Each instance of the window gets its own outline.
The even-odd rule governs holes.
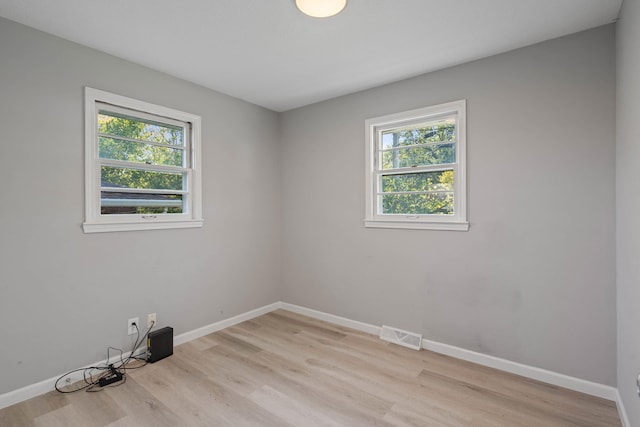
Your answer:
[[[83,226],[85,233],[99,232],[175,228],[201,227],[203,222],[201,212],[200,143],[200,117],[179,111],[86,87],[85,92],[85,222]]]
[[[465,101],[464,100],[366,120],[366,214],[365,227],[455,230],[468,231],[466,211],[465,142]]]

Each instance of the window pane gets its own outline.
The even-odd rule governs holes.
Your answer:
[[[179,194],[159,194],[101,191],[101,215],[124,214],[160,214],[164,213],[175,214],[179,214],[183,213],[183,195]]]
[[[449,144],[442,144],[419,147],[407,148],[403,148],[392,150],[382,152],[382,170],[440,164],[446,164],[455,163],[455,143]]]
[[[140,163],[165,165],[182,167],[184,150],[170,147],[159,146],[113,138],[99,137],[99,157],[101,158],[126,161]]]
[[[408,128],[388,130],[382,133],[382,139],[381,148],[385,149],[404,146],[441,142],[455,141],[455,127],[456,123],[454,118],[449,118],[431,122],[413,125]]]
[[[140,118],[130,117],[122,114],[99,110],[98,119],[98,132],[100,133],[152,142],[177,146],[184,146],[184,128],[156,122]]]
[[[393,175],[382,176],[382,192],[397,192],[420,191],[454,191],[454,175],[453,170],[442,171],[418,173]]]
[[[174,173],[151,171],[139,170],[127,168],[122,168],[106,166],[101,166],[101,187],[152,189],[177,190],[183,190],[183,183],[186,177],[181,173]]]
[[[398,214],[417,215],[428,214],[453,215],[453,205],[454,201],[453,192],[446,193],[426,194],[397,194],[381,195],[382,214]]]

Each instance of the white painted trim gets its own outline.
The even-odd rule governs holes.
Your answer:
[[[515,374],[616,402],[620,416],[624,427],[631,427],[620,395],[617,388],[526,365],[492,356],[437,342],[423,339],[422,348],[432,351]],[[379,336],[381,327],[292,304],[281,302],[277,302],[250,311],[179,335],[174,338],[174,346],[176,346],[276,310],[282,309],[374,335]],[[61,375],[0,395],[0,409],[48,392],[54,389],[55,382]],[[115,362],[121,357],[119,355],[111,358],[110,363]],[[100,362],[93,365],[104,363]]]
[[[523,364],[450,345],[423,339],[422,347],[428,350],[478,364],[529,378],[609,400],[615,401],[617,389],[613,387],[589,381],[559,373]]]
[[[620,391],[616,389],[615,393],[616,395],[616,399],[615,399],[619,415],[622,423],[622,427],[631,427],[631,424],[628,415],[624,406],[622,398],[619,392]]]
[[[202,209],[201,132],[202,120],[200,116],[166,107],[107,92],[85,86],[85,220],[83,226],[83,233],[100,233],[116,231],[156,230],[165,229],[199,228],[203,226]],[[190,157],[190,166],[186,168],[188,185],[186,209],[182,214],[159,215],[139,215],[135,214],[119,215],[101,215],[100,210],[101,183],[100,176],[100,161],[98,153],[97,115],[99,104],[112,104],[114,112],[123,109],[136,111],[136,116],[153,118],[157,120],[157,116],[165,118],[168,123],[179,123],[189,126],[189,143],[186,148],[186,152]],[[141,169],[164,170],[185,170],[185,168],[167,168],[157,165],[150,167],[138,165]],[[115,164],[119,161],[110,161],[106,163]]]
[[[13,405],[49,392],[55,389],[55,382],[64,374],[61,374],[54,377],[0,395],[0,409]],[[101,366],[119,362],[121,359],[126,359],[132,352],[127,352],[120,355],[120,354],[113,356],[106,362],[104,360],[86,366],[79,369],[87,368],[93,366]],[[82,372],[80,371],[68,377],[74,382],[82,380]],[[146,351],[146,346],[142,346],[134,354],[138,355]]]
[[[435,230],[458,231],[468,231],[469,227],[469,222],[438,222],[434,221],[428,222],[412,222],[408,220],[402,221],[375,219],[368,220],[364,220],[365,227],[370,228],[382,228],[405,229],[422,229]]]
[[[48,392],[54,389],[55,382],[60,376],[48,379],[37,383],[26,386],[22,388],[5,393],[0,396],[0,409],[13,405],[32,398]]]
[[[129,223],[101,223],[97,222],[93,223],[87,222],[83,223],[83,231],[86,233],[99,233],[106,232],[129,231],[151,230],[166,229],[191,228],[198,228],[203,227],[203,220],[185,220],[183,221],[157,221],[146,223],[135,222]]]
[[[237,315],[228,319],[222,320],[188,332],[183,333],[174,337],[174,346],[182,344],[235,325],[240,323],[260,316],[281,308],[282,303],[278,302],[261,307],[242,314]]]
[[[378,336],[380,335],[381,327],[357,321],[323,312],[283,302],[281,303],[280,308],[320,320],[361,331],[367,333]]]
[[[554,385],[617,402],[617,388],[581,379],[535,367],[468,350],[450,345],[423,339],[422,348],[432,351],[500,370],[512,373]],[[281,308],[311,317],[376,335],[380,334],[380,327],[290,304],[282,303]]]
[[[467,206],[466,149],[466,100],[461,100],[373,118],[365,120],[365,214],[364,225],[368,228],[417,229],[465,231],[469,229]],[[383,172],[378,164],[377,153],[381,132],[443,117],[449,117],[456,114],[456,162],[447,166],[439,164],[406,169],[421,172],[432,170],[453,169],[455,177],[454,186],[454,210],[453,215],[384,215],[379,213],[378,197],[380,181],[379,174]]]
[[[282,303],[277,302],[266,306],[193,330],[174,337],[174,346],[182,344],[209,334],[251,319],[281,308]],[[49,392],[55,389],[55,382],[64,374],[61,374],[37,383],[26,386],[0,395],[0,409],[13,405]],[[119,353],[117,356],[111,357],[108,363],[117,363],[120,359]],[[137,355],[146,351],[146,347],[140,347],[136,353]],[[104,364],[104,360],[87,366],[95,366]],[[81,373],[77,378],[71,377],[73,381],[82,380]],[[127,358],[131,352],[126,352],[122,357]]]

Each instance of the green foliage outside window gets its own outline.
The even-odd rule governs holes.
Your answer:
[[[382,174],[382,193],[393,193],[381,195],[382,214],[439,214],[448,215],[453,214],[454,200],[454,169],[447,169],[446,165],[455,163],[455,122],[451,120],[444,120],[421,127],[384,132],[382,136],[381,159],[383,171],[391,171],[401,168],[415,168],[423,166],[443,165],[442,170],[433,171],[405,172],[398,174]]]
[[[185,154],[184,145],[184,132],[183,128],[141,120],[110,112],[101,111],[98,115],[99,151],[100,158],[141,164],[183,167]],[[182,173],[144,170],[130,167],[101,166],[101,183],[102,187],[171,190],[182,190],[184,177]],[[182,213],[182,207],[172,206],[157,207],[137,206],[133,212],[131,208],[107,211],[103,208],[103,213],[137,213],[142,214],[167,213]],[[167,205],[171,205],[170,201],[181,200],[181,195],[167,195],[143,193],[122,193],[130,198],[139,199],[142,206],[145,200],[167,201]],[[108,197],[114,193],[102,191],[103,197]]]

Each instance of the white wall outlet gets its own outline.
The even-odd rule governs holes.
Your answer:
[[[156,314],[157,313],[149,313],[147,319],[147,328],[149,329],[157,325]]]
[[[132,335],[137,333],[139,332],[140,324],[138,316],[137,318],[133,318],[129,319],[127,325],[128,335]],[[134,322],[136,326],[132,326],[134,325]]]

